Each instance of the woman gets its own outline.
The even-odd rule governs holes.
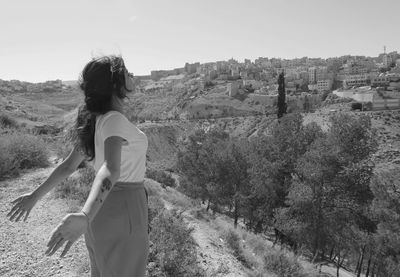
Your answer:
[[[132,87],[132,81],[121,57],[113,56],[104,56],[91,61],[83,68],[80,85],[85,97],[85,105],[79,111],[75,126],[75,147],[64,161],[58,165],[44,183],[31,193],[23,195],[13,201],[14,205],[9,214],[11,220],[26,219],[37,201],[76,170],[85,159],[91,161],[96,171],[96,175],[88,197],[81,211],[77,213],[68,214],[52,233],[46,254],[51,255],[66,243],[61,256],[65,255],[75,241],[83,234],[89,253],[92,277],[134,277],[144,276],[147,262],[148,250],[148,226],[146,193],[143,184],[147,146],[147,136],[135,126],[129,122],[123,114],[124,99]]]

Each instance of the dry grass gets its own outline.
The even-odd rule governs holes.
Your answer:
[[[248,276],[261,277],[277,276],[288,277],[312,277],[320,276],[312,265],[300,260],[300,257],[295,255],[291,252],[283,249],[276,249],[272,247],[271,242],[267,241],[264,237],[248,232],[240,227],[233,229],[232,226],[225,221],[219,218],[218,218],[211,223],[218,229],[221,236],[232,250],[234,255],[243,265],[247,267],[247,272]]]
[[[91,187],[93,181],[95,176],[95,172],[92,167],[80,168],[76,173],[69,177],[57,187],[54,193],[56,197],[60,198],[64,198],[73,200],[77,200],[82,205],[86,200],[89,194]],[[70,208],[73,209],[72,205]]]
[[[49,153],[46,145],[40,137],[24,133],[22,131],[8,130],[8,132],[1,135],[0,140],[0,151],[1,155],[0,162],[0,180],[12,176],[17,175],[21,170],[39,167],[45,167],[49,165],[48,159]]]

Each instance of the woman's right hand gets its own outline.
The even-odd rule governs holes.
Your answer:
[[[37,203],[38,199],[33,193],[27,193],[23,195],[22,195],[16,199],[11,202],[11,203],[15,205],[12,207],[10,212],[7,215],[12,222],[15,219],[16,222],[20,220],[24,215],[25,213],[24,222],[27,219],[32,209],[36,203]]]

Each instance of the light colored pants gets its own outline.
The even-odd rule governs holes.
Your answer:
[[[143,183],[117,183],[108,196],[94,219],[90,225],[88,231],[85,235],[85,240],[89,254],[91,266],[91,277],[144,277],[148,258],[149,247],[148,228],[148,207],[146,194]]]

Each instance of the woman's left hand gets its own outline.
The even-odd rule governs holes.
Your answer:
[[[64,257],[73,244],[81,235],[85,233],[88,227],[89,223],[87,218],[84,213],[72,213],[65,216],[61,223],[52,232],[50,240],[47,245],[48,248],[45,254],[49,256],[52,255],[66,242],[65,247],[60,257]]]

